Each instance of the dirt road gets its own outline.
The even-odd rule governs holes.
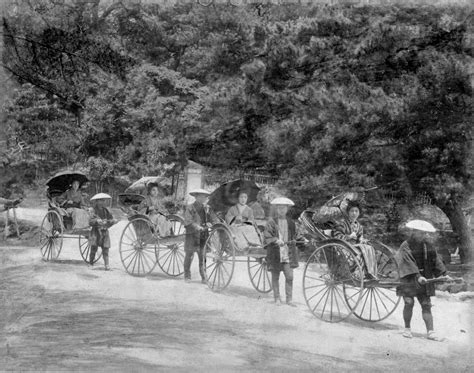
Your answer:
[[[122,267],[117,248],[117,238],[124,225],[123,221],[112,228],[113,246],[111,257],[112,272],[105,272],[101,264],[90,270],[81,259],[76,242],[67,239],[58,262],[42,262],[38,248],[0,248],[1,268],[1,321],[0,370],[90,370],[103,371],[174,370],[223,371],[247,370],[295,371],[396,371],[467,372],[472,364],[472,305],[470,301],[435,298],[433,310],[436,328],[449,339],[443,343],[427,341],[423,336],[423,325],[418,305],[412,322],[416,337],[409,341],[401,336],[401,305],[388,320],[373,324],[362,322],[353,317],[342,323],[334,324],[324,323],[312,316],[304,303],[301,287],[302,269],[296,270],[294,290],[297,308],[273,306],[270,295],[258,294],[251,286],[245,265],[238,265],[230,288],[221,294],[214,293],[198,281],[197,258],[193,264],[193,282],[185,284],[182,278],[169,278],[157,268],[148,278],[134,278],[126,274]]]

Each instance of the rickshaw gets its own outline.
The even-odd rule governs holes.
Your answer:
[[[89,239],[90,227],[78,229],[73,229],[72,224],[72,218],[64,214],[64,210],[60,201],[60,197],[68,190],[74,180],[78,180],[81,186],[89,180],[84,173],[77,171],[63,171],[56,174],[46,182],[47,189],[46,194],[48,201],[48,210],[42,221],[39,238],[41,255],[45,261],[50,261],[58,258],[62,249],[64,239],[74,239],[78,240],[79,251],[84,261],[88,263],[90,250]],[[98,261],[103,254],[99,247],[95,258],[94,263]]]
[[[393,250],[380,242],[373,240],[366,242],[375,249],[377,268],[377,279],[367,277],[364,261],[357,248],[352,244],[341,239],[333,238],[333,220],[336,215],[341,215],[345,205],[350,200],[363,199],[364,192],[350,192],[336,196],[316,211],[312,210],[305,210],[298,219],[306,229],[312,243],[313,251],[305,264],[303,276],[303,290],[306,303],[312,313],[319,319],[329,322],[339,322],[344,320],[352,314],[362,320],[374,322],[383,320],[393,313],[400,302],[400,298],[396,293],[396,286],[400,284],[398,264],[394,257]]]
[[[205,252],[205,268],[207,283],[210,289],[217,292],[224,290],[230,283],[234,272],[236,262],[246,262],[249,278],[254,288],[260,293],[269,293],[272,289],[271,281],[267,271],[266,254],[264,247],[261,227],[250,223],[234,225],[227,224],[224,219],[225,214],[230,206],[237,204],[239,190],[247,191],[249,204],[256,201],[260,188],[250,181],[238,179],[223,184],[210,194],[209,205],[218,216],[220,221],[212,226],[204,248]]]
[[[161,238],[158,230],[148,216],[139,212],[138,209],[140,204],[145,198],[142,194],[127,192],[118,195],[120,209],[126,213],[128,222],[123,231],[120,238],[119,250],[122,263],[127,273],[133,276],[142,277],[151,273],[158,264],[162,271],[169,275],[175,277],[184,274],[184,242],[185,232],[183,219],[179,215],[171,214],[166,216],[170,226],[170,235]]]

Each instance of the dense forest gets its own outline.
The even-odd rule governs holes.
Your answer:
[[[216,169],[264,172],[278,177],[301,206],[317,203],[344,189],[385,185],[400,199],[423,192],[449,217],[466,261],[474,244],[462,208],[472,193],[472,134],[473,26],[472,9],[465,6],[363,6],[314,4],[310,6],[253,4],[246,6],[181,4],[170,7],[146,2],[23,0],[7,8],[2,19],[3,68],[18,84],[4,108],[5,142],[1,155],[4,169],[22,162],[33,162],[52,170],[65,165],[81,164],[103,176],[179,173],[189,159]],[[27,159],[18,152],[8,150],[20,146],[32,154]]]

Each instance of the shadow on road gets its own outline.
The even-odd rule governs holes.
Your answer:
[[[48,262],[44,261],[42,262],[54,264],[59,264],[63,265],[65,264],[74,265],[78,265],[85,266],[86,264],[83,260],[65,259],[56,259],[58,260],[53,260]]]
[[[385,323],[384,322],[383,320],[379,322],[368,322],[357,318],[353,315],[352,315],[347,319],[342,322],[353,326],[357,326],[359,328],[378,330],[396,330],[400,329],[400,325],[389,324]]]

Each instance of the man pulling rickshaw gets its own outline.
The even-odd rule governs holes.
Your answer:
[[[408,239],[402,243],[399,250],[396,255],[400,270],[400,279],[401,283],[397,288],[397,294],[403,297],[404,303],[403,316],[405,327],[403,336],[407,338],[412,338],[411,323],[414,305],[414,298],[416,297],[421,306],[422,316],[426,327],[428,340],[440,341],[444,340],[434,330],[433,317],[431,311],[431,296],[435,295],[434,281],[442,276],[445,281],[453,280],[448,276],[446,276],[446,269],[440,257],[434,248],[430,245],[428,235],[437,231],[429,222],[421,220],[413,220],[406,223],[406,228],[410,229],[410,235]]]

